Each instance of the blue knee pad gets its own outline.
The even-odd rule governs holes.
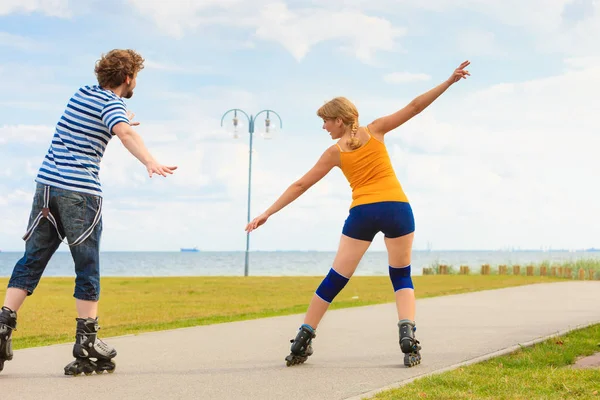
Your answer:
[[[415,289],[411,277],[411,265],[406,266],[408,267],[396,268],[389,266],[389,273],[392,284],[395,292],[402,289],[408,289],[406,288]]]
[[[332,268],[331,268],[329,272],[320,285],[316,291],[317,296],[318,296],[322,299],[328,303],[331,303],[336,296],[345,286],[349,280],[349,279],[341,275]]]

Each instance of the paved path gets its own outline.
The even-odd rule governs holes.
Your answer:
[[[72,377],[62,375],[63,367],[71,361],[71,345],[60,345],[16,351],[14,360],[6,363],[4,371],[0,375],[0,387],[3,393],[19,399],[191,399],[340,399],[357,398],[378,389],[492,354],[510,347],[580,326],[600,321],[600,282],[572,282],[534,285],[418,300],[417,305],[418,339],[422,342],[424,359],[421,365],[410,369],[403,366],[403,358],[397,343],[395,304],[388,304],[332,311],[327,314],[314,341],[315,353],[306,364],[287,368],[283,359],[289,352],[289,340],[294,336],[302,319],[302,315],[297,315],[190,328],[120,337],[107,340],[118,349],[117,371],[113,374]]]

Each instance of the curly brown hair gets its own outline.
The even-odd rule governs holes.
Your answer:
[[[138,72],[144,68],[144,59],[140,54],[133,50],[129,49],[124,50],[118,49],[114,49],[107,53],[102,55],[101,59],[97,61],[94,70],[98,80],[99,85],[104,88],[116,88],[125,82],[127,77],[133,78]]]

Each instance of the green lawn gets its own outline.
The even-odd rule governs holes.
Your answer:
[[[452,400],[543,400],[600,399],[600,369],[574,369],[570,367],[576,360],[578,356],[587,356],[600,351],[600,324],[572,332],[564,336],[553,338],[528,348],[524,348],[514,353],[448,372],[420,379],[400,388],[383,392],[372,398],[378,400],[407,399]]]
[[[300,313],[304,313],[311,298],[322,277],[180,277],[176,278],[103,278],[99,316],[102,337],[251,319]],[[75,317],[75,308],[73,296],[73,278],[43,278],[34,295],[28,298],[18,315],[18,328],[13,337],[13,345],[15,349],[60,343],[68,343],[74,341]],[[516,276],[467,276],[452,275],[448,276],[413,276],[417,297],[421,298],[546,282],[561,281],[555,278]],[[372,277],[355,276],[336,298],[330,309],[394,302],[392,287],[388,276]],[[8,278],[1,278],[0,287],[5,289]],[[2,289],[0,296],[5,296]]]

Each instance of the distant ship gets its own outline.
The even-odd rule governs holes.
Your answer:
[[[192,247],[194,248],[181,248],[180,251],[183,252],[199,252],[199,249],[196,247]]]

